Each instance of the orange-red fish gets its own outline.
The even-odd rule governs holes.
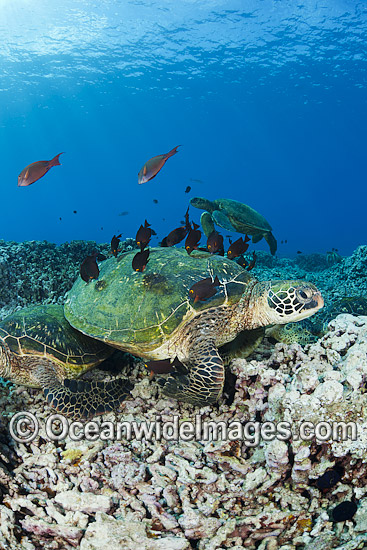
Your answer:
[[[211,277],[206,278],[196,283],[190,288],[189,292],[189,296],[191,299],[194,298],[194,304],[198,301],[203,301],[215,295],[217,291],[215,287],[219,286],[221,284],[217,276],[216,276],[213,282]]]
[[[30,164],[24,168],[18,177],[18,186],[28,186],[32,184],[42,177],[54,166],[60,165],[59,157],[62,153],[60,153],[52,159],[48,161],[38,161]]]
[[[178,152],[177,150],[180,145],[174,148],[166,154],[159,155],[152,158],[147,161],[144,165],[139,172],[138,177],[138,184],[142,184],[154,178],[158,173],[164,165],[167,160],[172,156]]]

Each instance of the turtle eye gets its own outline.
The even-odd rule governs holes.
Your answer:
[[[299,289],[296,289],[296,295],[298,299],[301,303],[308,302],[313,297],[313,293],[311,289],[309,288],[303,288]]]

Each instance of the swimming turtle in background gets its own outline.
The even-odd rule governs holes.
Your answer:
[[[253,243],[257,243],[264,237],[270,248],[271,255],[274,255],[277,249],[277,242],[272,233],[272,228],[265,218],[255,210],[246,204],[230,199],[218,199],[211,201],[207,199],[199,197],[195,197],[190,200],[190,205],[206,211],[202,213],[200,221],[204,232],[207,237],[211,234],[214,229],[214,223],[229,231],[251,235]]]
[[[15,383],[37,388],[41,387],[49,403],[60,412],[67,415],[89,417],[118,408],[119,404],[127,395],[132,386],[128,381],[120,379],[108,382],[73,380],[108,357],[114,350],[102,342],[88,337],[71,327],[64,317],[63,306],[50,304],[27,307],[10,315],[0,322],[0,376]]]
[[[79,278],[69,292],[64,307],[64,314],[69,323],[80,332],[146,360],[178,359],[184,366],[184,373],[177,370],[161,381],[165,395],[200,406],[215,402],[221,396],[224,380],[224,363],[220,351],[227,358],[237,354],[239,347],[244,355],[248,355],[262,339],[263,327],[275,323],[286,323],[300,320],[313,314],[323,306],[323,300],[315,285],[304,281],[273,281],[259,282],[236,263],[226,258],[201,251],[194,251],[189,256],[184,248],[151,248],[148,264],[143,273],[132,270],[132,260],[136,251],[127,252],[116,258],[103,261],[98,282],[93,280],[87,285]],[[193,301],[190,297],[189,291],[194,284],[204,279],[218,277],[220,283],[215,294],[204,300]]]
[[[326,334],[328,325],[330,321],[339,315],[347,313],[356,316],[362,315],[367,317],[367,298],[360,296],[343,297],[331,302],[325,307],[316,316],[304,320],[299,323],[291,323],[283,325],[276,325],[266,329],[266,336],[280,342],[287,344],[298,343],[302,346],[313,343]]]

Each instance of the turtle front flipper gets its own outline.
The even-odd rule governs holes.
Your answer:
[[[229,231],[237,232],[236,231],[236,230],[231,223],[228,217],[222,212],[218,210],[215,210],[212,214],[212,216],[216,224],[225,229]]]
[[[215,228],[212,216],[209,212],[204,212],[201,214],[200,221],[203,230],[206,237],[209,237],[212,232],[213,232]]]
[[[190,368],[189,374],[174,373],[176,375],[169,376],[163,388],[163,393],[167,396],[199,406],[204,406],[216,402],[222,393],[224,382],[224,369],[223,362],[213,341],[200,341],[191,348],[189,356]]]
[[[121,403],[128,395],[133,386],[128,380],[118,379],[108,382],[76,380],[72,380],[68,379],[60,380],[56,372],[57,366],[53,365],[51,361],[45,360],[39,362],[36,368],[36,376],[42,386],[44,394],[50,406],[62,414],[75,418],[88,418],[118,409]]]

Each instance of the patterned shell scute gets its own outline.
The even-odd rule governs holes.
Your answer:
[[[110,350],[99,342],[77,332],[65,319],[62,305],[42,305],[25,308],[10,315],[0,322],[0,336],[8,346],[10,350],[17,355],[33,355],[47,357],[63,364],[88,367],[101,361],[110,354]]]
[[[69,293],[65,306],[65,315],[72,326],[90,336],[101,339],[115,346],[132,351],[141,345],[148,344],[150,349],[155,349],[167,340],[183,321],[190,321],[199,312],[208,308],[231,305],[239,300],[251,277],[243,268],[231,260],[204,252],[195,251],[189,256],[184,249],[172,248],[151,248],[148,264],[144,272],[134,272],[132,268],[132,260],[137,250],[101,262],[99,280],[87,284],[79,278]],[[197,282],[210,276],[214,280],[216,275],[223,284],[218,287],[215,295],[207,300],[194,303],[189,298],[189,289]]]

